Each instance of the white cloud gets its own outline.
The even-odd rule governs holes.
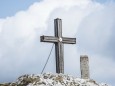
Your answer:
[[[106,77],[108,82],[111,80],[112,81],[113,77],[115,76],[114,71],[115,71],[113,68],[115,65],[114,61],[112,59],[113,54],[108,58],[109,53],[106,51],[110,52],[107,48],[115,45],[109,45],[110,39],[114,39],[114,36],[112,32],[114,28],[115,18],[115,11],[114,13],[115,6],[113,3],[105,4],[105,5],[94,2],[90,0],[46,0],[39,2],[32,5],[25,11],[21,11],[15,14],[15,16],[9,17],[5,19],[0,19],[0,70],[1,68],[0,77],[1,77],[0,82],[9,81],[10,81],[22,74],[29,73],[40,73],[49,53],[51,46],[51,44],[47,43],[40,43],[39,37],[44,34],[45,35],[54,35],[54,30],[53,19],[57,18],[58,17],[63,19],[63,36],[77,37],[77,44],[75,45],[65,45],[65,73],[74,74],[72,75],[80,76],[79,71],[80,71],[79,64],[79,56],[82,54],[88,54],[91,60],[90,59],[91,69],[91,78],[95,77],[94,78],[99,81],[99,80],[103,81]],[[55,72],[55,65],[54,50],[49,61],[49,62],[45,71],[48,71]],[[115,49],[111,49],[112,52],[114,52]],[[103,70],[111,70],[108,72]],[[100,63],[100,66],[96,65]],[[114,42],[113,40],[112,43]],[[113,65],[111,66],[108,65]],[[103,77],[104,74],[104,79]]]

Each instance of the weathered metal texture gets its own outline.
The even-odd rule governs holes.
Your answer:
[[[55,48],[56,62],[56,73],[64,73],[64,44],[63,46],[64,42],[66,44],[76,44],[76,38],[72,38],[62,37],[62,20],[58,18],[54,20],[54,26],[55,30],[54,28],[55,36],[56,37],[52,36],[41,36],[40,38],[41,42],[46,42],[55,43]]]
[[[81,74],[81,78],[85,79],[89,79],[90,78],[89,67],[89,60],[87,55],[81,55],[80,58],[80,64]]]

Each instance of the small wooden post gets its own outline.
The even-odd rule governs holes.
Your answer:
[[[87,55],[81,55],[80,58],[80,64],[81,74],[81,78],[84,79],[89,79],[90,78],[89,69],[89,60]]]

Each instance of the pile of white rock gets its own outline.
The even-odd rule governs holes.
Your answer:
[[[34,75],[24,75],[18,78],[17,81],[10,83],[5,84],[1,84],[0,86],[110,86],[108,85],[103,83],[99,84],[93,80],[89,79],[82,79],[73,77],[73,76],[61,74],[43,73],[45,74],[36,75],[32,74]]]

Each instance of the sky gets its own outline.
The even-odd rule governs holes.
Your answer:
[[[113,86],[115,85],[115,52],[114,54],[115,48],[115,39],[114,41],[115,36],[114,31],[115,31],[114,26],[115,28],[115,1],[113,0],[30,0],[26,1],[20,0],[1,0],[0,3],[0,62],[0,82],[8,82],[13,81],[21,75],[28,74],[40,74],[45,63],[52,46],[52,44],[50,43],[41,43],[40,40],[40,36],[43,35],[53,36],[54,34],[54,19],[59,18],[63,19],[62,20],[63,30],[63,36],[65,37],[69,37],[76,38],[77,43],[74,45],[65,44],[64,47],[64,58],[65,74],[69,74],[78,77],[80,77],[80,55],[88,55],[89,59],[90,69],[90,78],[95,80],[98,82],[104,82],[112,85]],[[55,52],[53,47],[53,51],[52,53],[49,61],[44,72],[50,72],[55,73]]]

